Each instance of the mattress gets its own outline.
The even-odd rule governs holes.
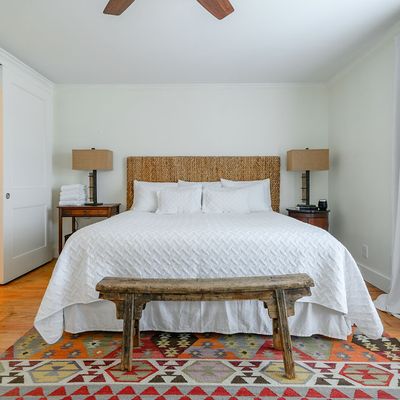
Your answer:
[[[262,212],[246,214],[196,214],[162,215],[151,213],[128,211],[117,216],[79,230],[69,239],[59,258],[35,320],[35,327],[47,342],[54,343],[61,337],[68,314],[70,326],[73,319],[72,309],[79,316],[79,307],[99,302],[95,286],[104,276],[147,278],[202,278],[252,276],[307,272],[315,281],[311,296],[299,299],[299,305],[308,317],[303,319],[304,324],[321,314],[321,310],[328,309],[331,315],[341,318],[341,336],[353,324],[357,325],[360,331],[371,338],[379,338],[384,330],[355,261],[345,247],[326,231],[274,212]],[[192,304],[176,302],[168,304],[154,302],[143,313],[142,328],[161,329],[166,325],[175,331],[192,330],[203,331],[210,326],[224,333],[234,333],[238,327],[246,327],[245,331],[258,333],[257,319],[268,317],[256,302],[216,302],[202,307],[209,307],[207,314],[201,311],[202,303]],[[308,334],[319,333],[316,320],[314,330],[304,329]],[[97,319],[101,321],[97,326],[101,329],[102,314],[98,312]],[[194,324],[190,323],[190,319],[198,321]],[[164,307],[165,314],[158,311]],[[105,320],[102,325],[107,329]],[[92,305],[92,310],[99,306]]]

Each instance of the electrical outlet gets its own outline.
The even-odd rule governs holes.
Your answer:
[[[368,246],[365,244],[363,244],[362,247],[362,257],[366,259],[368,259]]]

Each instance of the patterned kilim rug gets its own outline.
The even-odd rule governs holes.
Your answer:
[[[6,399],[63,399],[67,400],[84,399],[90,400],[147,399],[170,400],[236,399],[240,400],[257,399],[400,399],[400,344],[398,339],[386,337],[378,340],[371,340],[357,333],[348,341],[331,340],[320,336],[309,338],[293,338],[297,377],[292,382],[284,378],[281,352],[273,350],[271,337],[245,334],[234,335],[148,332],[142,334],[142,347],[134,351],[133,371],[129,373],[118,370],[122,334],[98,332],[75,335],[65,334],[57,344],[47,345],[35,330],[31,330],[0,357],[0,397]]]

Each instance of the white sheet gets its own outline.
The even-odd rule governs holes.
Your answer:
[[[312,291],[312,296],[303,298],[300,302],[313,303],[343,314],[348,325],[355,323],[363,333],[372,338],[380,337],[384,330],[357,266],[347,249],[326,231],[274,212],[265,212],[246,214],[223,214],[157,215],[150,213],[130,211],[77,231],[68,241],[59,259],[35,320],[35,326],[47,342],[54,343],[61,337],[64,326],[64,308],[76,304],[87,304],[98,300],[98,294],[95,290],[96,283],[106,276],[146,277],[151,278],[193,278],[250,276],[306,272],[313,278],[316,284]],[[208,317],[221,319],[224,333],[231,333],[240,322],[236,321],[238,313],[233,313],[224,301],[213,309],[217,311]],[[164,317],[170,321],[178,332],[186,319],[167,312]],[[239,313],[251,331],[256,322],[251,320],[246,313]],[[144,326],[152,313],[144,313]],[[203,324],[207,327],[207,316],[201,313]],[[186,310],[196,305],[186,305]],[[172,307],[181,307],[178,302]]]

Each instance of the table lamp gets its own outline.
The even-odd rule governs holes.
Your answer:
[[[310,171],[316,171],[329,170],[329,149],[310,149],[306,148],[301,150],[291,150],[287,152],[287,171],[302,171],[302,201],[305,203],[297,206],[303,207],[316,208],[316,206],[310,205]]]
[[[113,170],[113,153],[109,150],[103,150],[92,148],[93,149],[72,150],[72,170],[82,170],[91,171],[89,174],[89,201],[86,205],[101,205],[104,203],[97,203],[97,170]]]

